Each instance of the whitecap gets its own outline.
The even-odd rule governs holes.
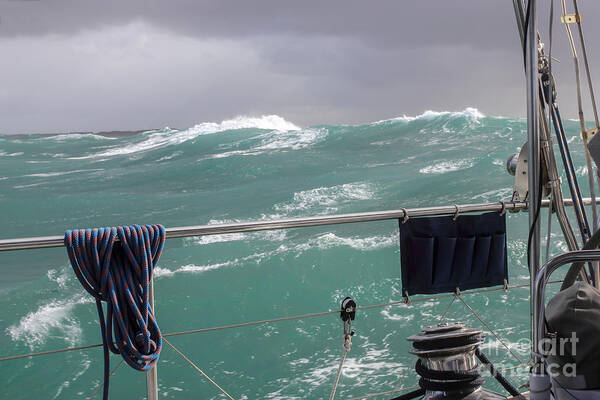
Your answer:
[[[222,267],[231,265],[237,263],[237,259],[233,260],[215,264],[201,265],[189,264],[181,267],[174,272],[194,272],[192,273],[204,272],[218,269]]]
[[[587,166],[584,165],[576,168],[575,172],[577,176],[587,176],[588,171]]]
[[[61,289],[65,289],[67,282],[71,280],[72,275],[73,274],[66,271],[68,270],[63,268],[61,271],[57,271],[56,269],[52,269],[48,270],[47,275],[48,279],[51,281],[56,283]]]
[[[24,154],[24,152],[19,152],[9,153],[2,151],[0,151],[0,156],[5,157],[13,157],[20,156]]]
[[[384,309],[380,312],[387,320],[396,321],[411,322],[414,318],[414,314],[392,314],[388,309]]]
[[[241,233],[233,233],[213,235],[207,235],[184,238],[184,246],[202,245],[206,245],[218,243],[224,243],[236,241],[260,240],[271,241],[281,241],[286,239],[288,233],[284,230],[269,230],[265,231]],[[208,225],[221,225],[242,222],[239,220],[215,220],[213,219],[209,221]],[[263,214],[263,219],[269,218]]]
[[[156,266],[153,270],[152,274],[154,278],[165,277],[170,277],[174,275],[175,271],[165,268],[158,266]]]
[[[477,120],[487,117],[476,108],[472,107],[468,107],[461,111],[456,112],[448,111],[438,111],[428,110],[416,116],[409,116],[405,115],[398,117],[377,121],[372,124],[380,124],[400,121],[401,122],[410,122],[418,120],[422,120],[429,121],[440,117],[447,116],[451,118],[455,118],[464,117],[471,121],[479,121]]]
[[[388,349],[383,349],[367,348],[365,356],[350,356],[346,359],[342,373],[344,377],[351,380],[354,387],[359,387],[365,385],[375,376],[386,376],[393,375],[407,369],[403,363],[386,360],[390,355]],[[339,363],[337,354],[330,357],[309,360],[305,359],[294,360],[289,363],[294,373],[293,377],[290,381],[287,387],[301,385],[306,387],[309,393],[314,389],[320,388],[328,382],[331,382],[337,371]],[[275,397],[273,392],[265,397],[269,398],[283,398],[280,390]],[[308,363],[317,366],[307,371],[305,369]]]
[[[306,130],[282,131],[273,132],[265,135],[260,146],[253,148],[256,151],[289,149],[294,150],[305,148],[327,136],[328,131],[325,129],[304,129]]]
[[[43,140],[58,141],[60,142],[68,140],[84,139],[107,140],[113,140],[117,138],[113,138],[92,133],[66,133],[68,134],[45,135],[35,140]]]
[[[296,150],[307,148],[318,142],[327,136],[328,132],[326,129],[304,129],[306,130],[283,131],[274,131],[256,137],[262,141],[259,145],[243,150],[234,150],[221,153],[217,153],[206,156],[198,160],[199,161],[210,159],[214,159],[225,158],[233,156],[255,156],[275,151]]]
[[[72,346],[78,344],[81,337],[82,331],[78,320],[71,315],[73,308],[79,304],[90,303],[94,300],[88,296],[79,295],[69,300],[56,300],[40,305],[37,310],[29,313],[20,319],[19,323],[8,327],[6,331],[13,341],[22,341],[32,350],[36,347],[44,344],[48,337],[59,337]]]
[[[470,168],[474,166],[474,160],[457,160],[455,161],[445,161],[441,162],[421,168],[419,172],[423,174],[442,174]]]
[[[240,241],[246,239],[246,234],[242,233],[229,233],[231,234],[209,235],[194,237],[186,238],[184,242],[191,243],[195,245],[204,245],[218,243],[223,243],[235,241]]]
[[[169,269],[161,267],[156,267],[153,271],[153,275],[155,278],[164,277],[171,277],[177,273],[200,273],[219,269],[226,266],[230,266],[236,264],[240,260],[237,259],[229,261],[214,264],[200,265],[190,264],[184,265],[174,270]]]
[[[513,189],[509,187],[505,188],[502,188],[489,191],[479,194],[472,196],[472,200],[480,198],[486,201],[494,200],[498,201],[498,199],[506,199],[513,195]]]
[[[202,273],[221,269],[225,267],[243,266],[246,263],[253,263],[258,264],[269,258],[286,254],[294,255],[297,257],[301,254],[311,249],[325,250],[337,247],[349,247],[356,250],[365,251],[370,251],[397,246],[398,239],[396,233],[388,236],[350,237],[338,236],[332,233],[327,233],[308,239],[307,241],[294,245],[282,244],[272,250],[254,253],[247,256],[235,258],[230,260],[209,264],[198,265],[194,264],[187,264],[174,269],[170,269],[165,267],[156,267],[153,272],[153,276],[157,278],[164,277],[171,277],[179,273]],[[219,241],[213,242],[198,242],[197,237],[192,243],[204,244],[219,243]],[[278,234],[272,240],[283,241],[285,237]],[[253,235],[263,232],[252,233]]]
[[[300,129],[299,127],[277,115],[267,115],[259,117],[237,117],[229,120],[225,120],[220,123],[208,122],[199,124],[187,129],[178,131],[168,128],[158,131],[149,134],[146,140],[121,147],[115,147],[95,154],[77,157],[71,157],[71,159],[83,159],[124,155],[144,152],[171,145],[179,144],[195,138],[202,135],[218,133],[223,131],[252,128],[279,131],[283,132]]]
[[[340,237],[333,233],[327,233],[311,239],[304,243],[297,245],[294,249],[301,252],[314,248],[324,250],[336,247],[344,246],[363,251],[370,251],[397,245],[398,239],[396,235],[384,236],[358,237]]]
[[[264,115],[260,117],[239,116],[229,120],[225,120],[220,123],[209,122],[198,124],[189,129],[199,133],[212,133],[229,130],[246,129],[253,128],[269,130],[286,131],[301,130],[298,126],[277,115]]]
[[[177,151],[167,156],[164,156],[158,159],[157,162],[170,160],[184,153],[180,151]]]
[[[294,193],[292,202],[286,203],[281,203],[274,205],[275,210],[286,214],[297,211],[310,210],[316,208],[322,208],[327,212],[337,211],[340,205],[355,201],[366,200],[370,200],[375,198],[375,189],[374,184],[359,182],[332,186],[333,187],[321,187],[298,192]]]
[[[46,182],[40,182],[31,184],[23,185],[17,185],[13,186],[13,189],[22,189],[39,186],[44,184]]]
[[[82,170],[64,171],[55,172],[43,173],[38,173],[23,175],[23,177],[52,177],[65,175],[74,174],[82,172],[86,172],[103,171],[103,169],[80,169]]]

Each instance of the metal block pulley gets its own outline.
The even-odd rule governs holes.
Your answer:
[[[529,176],[528,159],[528,144],[526,141],[523,145],[519,153],[515,153],[508,158],[506,165],[507,170],[509,174],[514,176],[513,192],[512,201],[527,201],[528,199]],[[549,188],[547,184],[548,181],[547,174],[543,168],[542,173],[543,190],[542,197],[547,197],[549,194]]]

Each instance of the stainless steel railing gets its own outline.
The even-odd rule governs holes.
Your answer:
[[[411,208],[382,211],[367,212],[295,218],[261,221],[237,222],[238,223],[174,227],[166,229],[167,238],[173,238],[246,232],[281,229],[329,225],[397,219],[402,219],[406,217],[436,216],[488,211],[502,211],[503,207],[506,211],[518,211],[527,209],[527,202],[497,202],[473,204],[440,206],[419,208]],[[0,251],[47,248],[63,246],[63,236],[46,236],[44,237],[14,238],[0,240]],[[569,199],[564,199],[564,206],[572,206],[573,202]],[[542,201],[542,206],[547,207],[549,203],[547,199]],[[591,204],[591,199],[587,198],[583,201],[587,205]]]

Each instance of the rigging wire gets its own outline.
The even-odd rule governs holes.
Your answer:
[[[458,299],[467,307],[480,322],[502,345],[519,363],[524,363],[510,348],[495,332],[479,315],[467,302],[463,299],[461,294],[457,294]]]
[[[100,384],[95,390],[87,399],[88,400],[92,400],[97,394],[104,386],[104,382],[101,382]],[[122,364],[124,360],[125,359],[121,359],[113,369],[110,373],[109,376],[113,376],[116,371]]]
[[[583,56],[584,66],[586,73],[592,107],[595,120],[596,128],[600,128],[600,124],[596,104],[592,81],[589,66],[583,32],[580,18],[577,18],[577,23],[580,40],[580,44]],[[573,0],[573,4],[575,13],[578,17],[579,15],[578,0]]]
[[[446,309],[439,319],[438,321],[438,325],[439,324],[443,321],[450,309],[450,308],[456,299],[456,296],[454,296],[448,305]]]
[[[594,176],[594,171],[588,146],[588,142],[586,124],[584,116],[582,101],[581,87],[580,70],[578,57],[575,42],[569,24],[565,21],[565,26],[570,47],[573,58],[575,73],[578,113],[582,138],[586,157],[586,162],[587,172],[590,189],[590,195],[592,199],[593,229],[594,233],[597,229],[597,221],[598,217],[597,208],[595,201],[596,197]],[[561,0],[562,12],[563,19],[567,17],[567,13],[565,0]],[[576,14],[575,18],[579,21],[579,14]],[[583,43],[583,38],[581,35],[581,40]],[[575,6],[576,0],[573,0]],[[580,27],[580,22],[578,22],[578,26]]]
[[[531,0],[527,1],[527,3],[525,17],[523,24],[522,46],[523,50],[523,58],[524,66],[526,66],[527,50],[526,42],[527,40],[527,33],[529,29],[529,23],[531,8]],[[515,1],[519,1],[521,0],[517,0]]]
[[[591,76],[582,26],[579,11],[578,2],[577,0],[573,0],[573,5],[576,17],[577,24],[584,64],[592,108],[595,124],[595,131],[597,134],[600,129],[600,125],[593,86]],[[600,287],[600,266],[597,262],[593,264],[594,268],[596,287]],[[594,181],[591,175],[596,175],[600,187],[600,176],[593,172],[593,165],[591,170],[588,165],[588,174],[591,183]],[[594,233],[598,228],[598,218],[595,217],[593,223]],[[586,155],[590,154],[586,143]],[[595,198],[592,194],[593,200]],[[585,136],[587,140],[587,134]]]
[[[163,341],[169,346],[177,353],[187,362],[202,375],[212,384],[217,388],[227,397],[231,400],[236,400],[223,389],[205,373],[194,363],[180,351],[165,338],[163,336]]]

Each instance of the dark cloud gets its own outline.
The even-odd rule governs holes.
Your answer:
[[[95,29],[142,20],[161,27],[196,37],[225,38],[273,35],[331,36],[370,41],[370,45],[386,47],[470,43],[477,46],[491,47],[504,46],[511,41],[501,37],[507,33],[513,38],[512,6],[506,1],[457,0],[394,1],[390,0],[369,3],[361,0],[299,1],[266,0],[256,1],[222,0],[195,1],[135,0],[131,1],[107,0],[100,2],[93,0],[61,1],[27,0],[14,0],[6,3],[2,14],[3,20],[0,35],[42,35],[50,33],[71,34],[87,29]],[[474,41],[472,37],[476,32],[481,40]]]
[[[0,132],[11,133],[86,130],[132,129],[168,126],[180,127],[242,115],[276,113],[300,125],[324,123],[358,123],[429,110],[455,110],[473,106],[490,115],[525,115],[522,61],[511,1],[453,0],[389,1],[232,1],[140,1],[18,1],[0,1]],[[562,62],[554,67],[560,81],[561,101],[566,114],[574,113],[573,73],[563,26],[555,19],[554,53]],[[594,40],[599,28],[589,22],[600,12],[600,3],[580,0],[592,64],[600,48]],[[546,19],[548,5],[541,1],[540,21]],[[545,23],[539,25],[547,41]]]

